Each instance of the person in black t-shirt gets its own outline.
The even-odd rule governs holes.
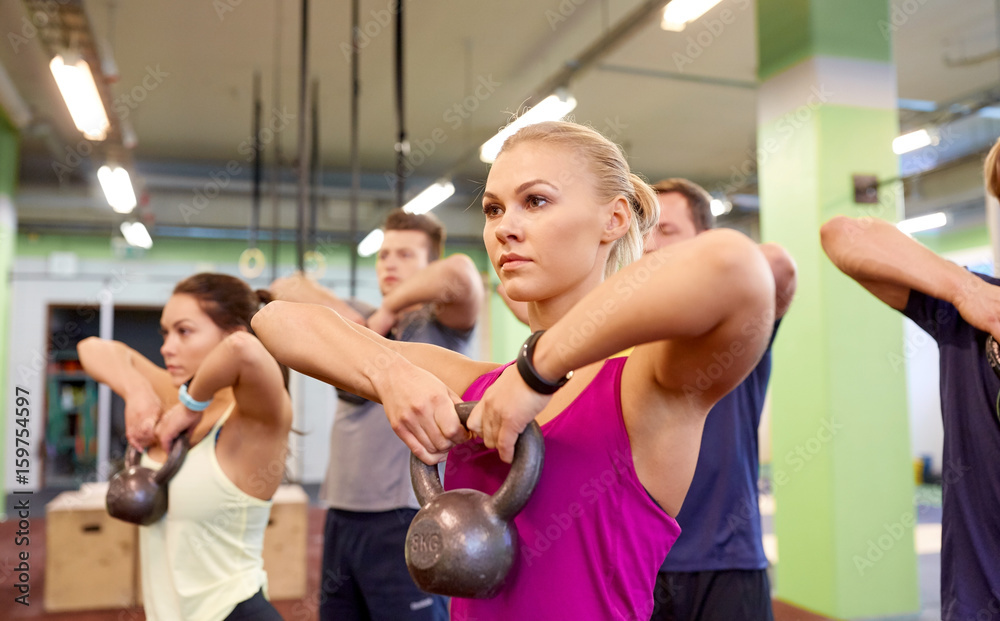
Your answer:
[[[940,393],[944,429],[941,576],[941,612],[943,621],[962,621],[985,618],[1000,618],[1000,425],[997,409],[1000,381],[989,365],[984,348],[989,335],[1000,336],[1000,280],[969,271],[942,258],[898,230],[892,223],[872,218],[855,219],[839,216],[822,225],[821,234],[823,248],[835,265],[887,305],[909,317],[937,341],[940,351]]]

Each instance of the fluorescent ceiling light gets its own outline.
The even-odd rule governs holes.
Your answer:
[[[384,240],[384,234],[383,230],[379,228],[372,231],[362,240],[358,246],[358,255],[362,257],[368,257],[378,252]]]
[[[440,181],[425,189],[403,206],[403,210],[408,213],[417,214],[424,214],[432,209],[454,194],[455,188],[453,184],[449,181]]]
[[[717,217],[729,213],[732,209],[732,203],[718,199],[712,199],[710,203],[710,208],[712,215]]]
[[[688,24],[696,20],[718,4],[722,0],[673,0],[664,8],[661,24],[661,29],[677,32],[683,31]]]
[[[921,129],[916,131],[901,135],[893,140],[892,147],[895,154],[901,155],[932,144],[933,140],[929,132],[925,129]]]
[[[130,121],[127,118],[123,120],[120,120],[120,126],[122,137],[122,145],[127,149],[134,149],[138,143],[138,139],[135,131]]]
[[[480,160],[486,163],[492,163],[496,158],[505,140],[523,127],[545,121],[560,120],[572,111],[577,105],[576,99],[564,89],[557,89],[556,93],[550,95],[509,124],[496,135],[480,147]]]
[[[1000,119],[1000,107],[992,106],[988,106],[978,109],[977,114],[982,118],[993,119],[995,120]]]
[[[933,101],[915,99],[903,98],[898,98],[898,106],[900,109],[924,112],[932,112],[937,110],[937,104]]]
[[[152,247],[152,240],[145,226],[140,222],[122,222],[120,229],[127,243],[132,246],[148,249]]]
[[[948,221],[947,216],[944,212],[938,212],[902,221],[896,225],[899,230],[909,235],[942,227],[946,225]]]
[[[90,140],[104,140],[110,127],[109,120],[89,66],[84,60],[56,55],[50,63],[50,69],[77,128]]]
[[[113,169],[107,166],[102,166],[98,171],[98,178],[109,204],[117,213],[129,213],[133,210],[137,203],[128,173],[124,168],[118,167]]]

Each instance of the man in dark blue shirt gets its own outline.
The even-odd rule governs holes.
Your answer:
[[[997,409],[1000,381],[989,365],[984,348],[988,336],[1000,337],[1000,280],[969,271],[940,257],[900,232],[893,224],[878,219],[837,217],[826,223],[821,230],[823,248],[833,263],[883,302],[910,318],[936,340],[940,351],[940,393],[944,432],[941,573],[941,612],[943,621],[970,621],[978,619],[1000,619],[1000,421]]]
[[[682,531],[657,576],[653,621],[770,621],[773,617],[757,494],[758,462],[758,429],[771,369],[771,345],[746,380],[716,404],[706,418],[696,470],[683,506],[676,518]],[[658,225],[646,236],[645,252],[691,238],[712,227],[711,197],[702,187],[683,179],[670,179],[654,185],[661,206]],[[774,243],[760,246],[772,267],[776,284],[775,332],[796,291],[795,265],[786,252]],[[769,318],[753,329],[772,330]]]

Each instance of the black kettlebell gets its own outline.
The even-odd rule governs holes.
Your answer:
[[[173,442],[167,461],[158,471],[139,465],[141,453],[130,444],[126,453],[125,469],[115,474],[110,482],[106,500],[107,511],[112,517],[128,522],[145,526],[153,524],[164,515],[168,507],[168,484],[180,468],[190,447],[190,439],[186,433],[182,433]]]
[[[416,496],[422,507],[412,521],[407,534],[405,556],[409,572],[415,583],[424,591],[448,596],[483,599],[493,597],[501,589],[517,555],[517,536],[512,521],[528,501],[540,477],[544,459],[544,441],[538,424],[533,421],[520,435],[515,446],[513,463],[505,481],[493,496],[472,489],[458,489],[444,492],[436,466],[428,466],[411,454],[410,471]],[[456,405],[456,410],[464,426],[477,402],[464,402]]]

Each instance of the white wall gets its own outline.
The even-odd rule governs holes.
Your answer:
[[[939,391],[939,354],[936,342],[912,321],[904,317],[904,357],[906,361],[907,391],[912,454],[915,458],[929,455],[932,459],[932,470],[937,473],[941,473],[943,445],[943,427]]]

